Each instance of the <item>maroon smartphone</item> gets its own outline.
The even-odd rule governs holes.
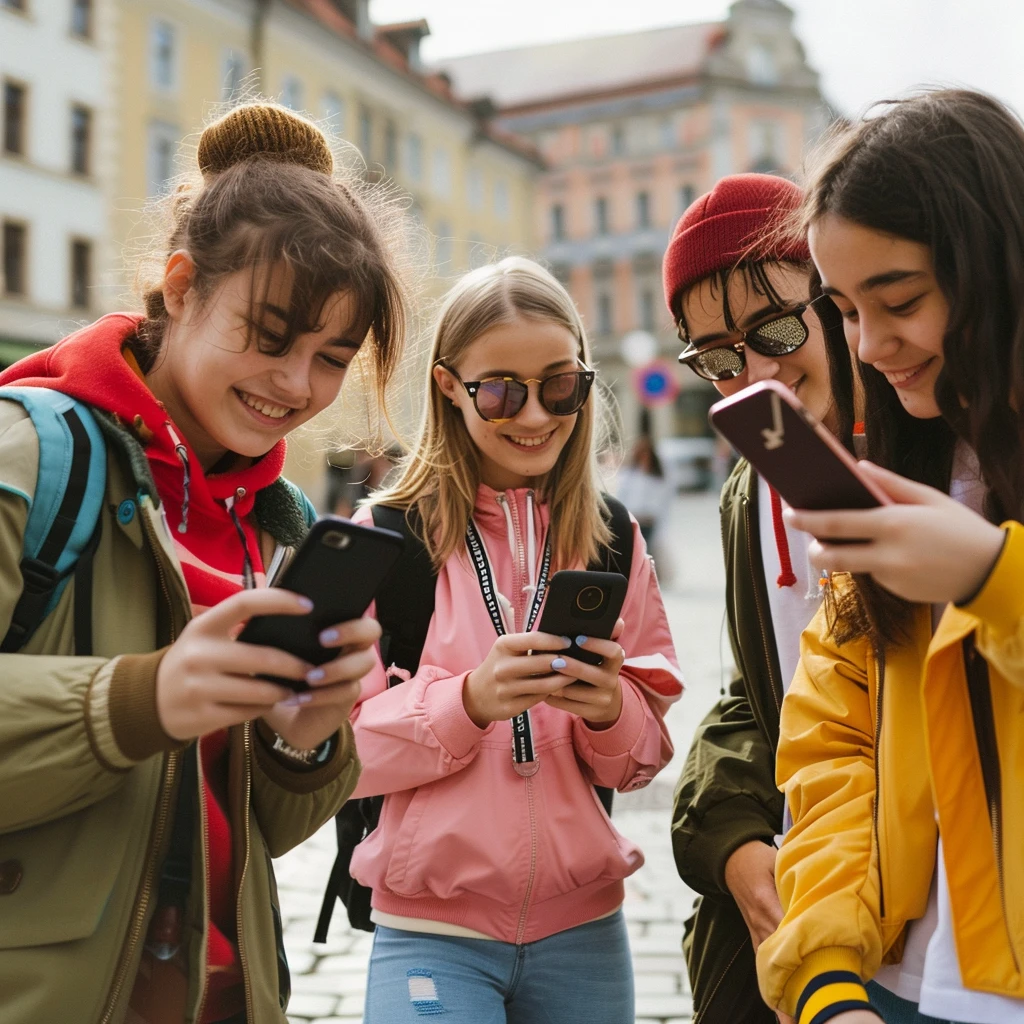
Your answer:
[[[712,405],[709,416],[713,427],[737,449],[792,508],[808,510],[865,509],[891,503],[887,496],[861,473],[855,459],[826,428],[816,421],[789,388],[773,379],[750,386]]]

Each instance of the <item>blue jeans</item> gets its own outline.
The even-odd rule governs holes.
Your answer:
[[[613,915],[522,946],[503,942],[419,933],[377,926],[369,966],[364,1024],[428,1024],[437,1017],[451,1024],[634,1024],[635,1006],[631,955],[622,911]]]
[[[872,1007],[881,1013],[886,1024],[954,1024],[954,1022],[942,1020],[920,1013],[917,1004],[901,998],[882,986],[870,981],[866,987]]]

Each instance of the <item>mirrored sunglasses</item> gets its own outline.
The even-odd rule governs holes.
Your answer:
[[[730,380],[742,374],[746,367],[745,347],[749,348],[766,358],[777,358],[796,352],[806,341],[810,334],[803,314],[821,300],[830,301],[827,296],[820,296],[811,302],[793,307],[780,314],[776,314],[735,334],[735,338],[706,348],[688,348],[679,357],[679,362],[687,366],[703,378],[712,381]],[[681,340],[687,341],[683,324],[678,325]]]
[[[474,381],[464,381],[455,370],[445,367],[460,380],[473,400],[476,409],[481,418],[489,422],[505,422],[515,417],[526,404],[530,384],[537,384],[539,400],[544,409],[554,416],[567,416],[575,414],[586,404],[597,372],[586,367],[577,371],[559,373],[542,379],[519,380],[513,377],[495,377]]]

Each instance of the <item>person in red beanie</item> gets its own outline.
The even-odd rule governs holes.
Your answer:
[[[780,497],[742,460],[725,483],[721,503],[723,543],[727,570],[727,615],[736,672],[729,689],[700,724],[676,789],[672,829],[673,851],[680,877],[700,894],[693,916],[686,922],[684,944],[697,1019],[703,1024],[774,1024],[777,1015],[759,997],[754,953],[783,917],[774,879],[776,837],[784,832],[784,802],[775,784],[774,767],[782,699],[799,661],[799,636],[820,605],[822,585],[807,556],[809,537],[784,526]],[[685,347],[679,360],[727,396],[762,379],[776,379],[791,388],[817,417],[842,438],[852,435],[852,371],[837,311],[826,296],[811,300],[812,266],[807,245],[786,230],[786,219],[801,203],[800,188],[784,178],[759,174],[727,176],[686,210],[676,227],[663,262],[665,298]]]

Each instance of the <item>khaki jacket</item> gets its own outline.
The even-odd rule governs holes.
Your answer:
[[[191,616],[189,598],[140,444],[105,414],[96,415],[108,439],[108,477],[100,543],[94,559],[93,657],[76,657],[73,640],[73,581],[22,653],[0,657],[0,1024],[113,1024],[123,1021],[139,967],[168,836],[182,746],[162,732],[156,710],[155,681],[160,658]],[[281,941],[281,923],[270,859],[301,843],[336,812],[353,788],[360,771],[348,725],[330,762],[312,772],[288,768],[249,723],[230,732],[229,800],[236,870],[239,946],[246,984],[248,1024],[283,1024],[290,983]],[[27,514],[26,496],[35,493],[39,441],[21,405],[0,401],[0,636],[5,633],[21,588],[19,565]],[[189,975],[184,1021],[198,1020],[202,1012],[205,956],[205,844],[197,827],[187,942]],[[283,483],[271,486],[254,513],[266,536],[290,546],[299,540],[306,521],[295,497]],[[126,523],[114,513],[124,501],[135,502],[136,514]]]
[[[882,666],[866,640],[838,646],[829,638],[823,611],[804,632],[801,665],[783,704],[777,774],[795,820],[777,859],[777,881],[786,916],[777,932],[760,946],[757,958],[760,984],[768,1004],[792,1013],[801,995],[814,983],[817,1012],[829,1001],[821,975],[842,970],[870,980],[881,963],[900,960],[906,923],[924,914],[935,867],[938,817],[945,855],[956,942],[963,982],[968,988],[1024,999],[1024,587],[1024,525],[1007,523],[1005,548],[980,593],[967,606],[947,608],[933,636],[929,607],[919,608],[910,641],[888,651]],[[967,663],[982,659],[980,687]]]

